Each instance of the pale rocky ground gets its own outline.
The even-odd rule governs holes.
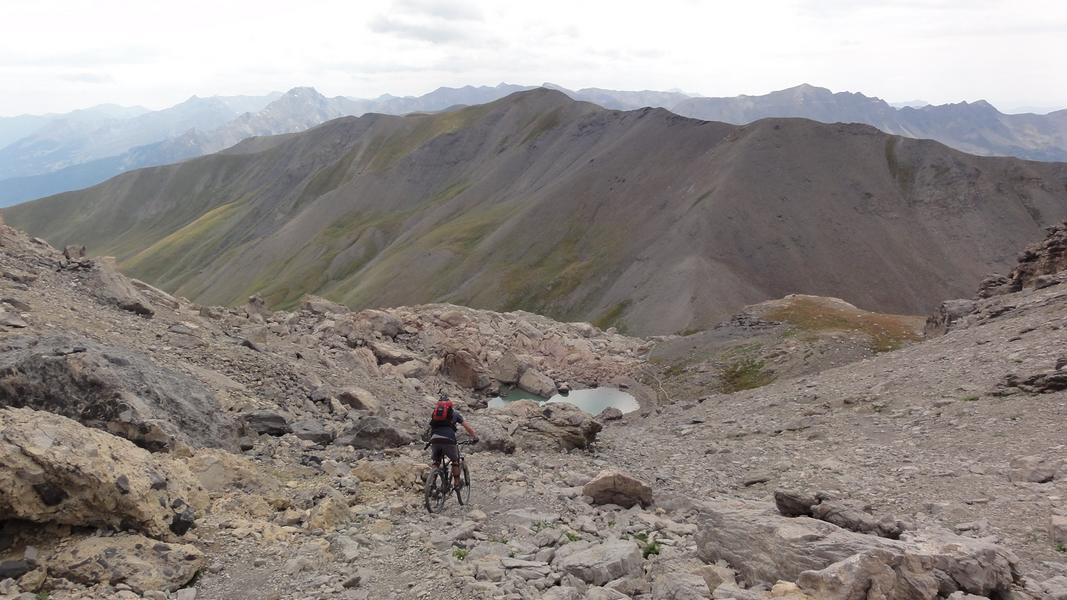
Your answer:
[[[1052,279],[1047,287],[978,300],[947,326],[948,333],[895,351],[853,354],[851,364],[780,378],[759,389],[723,394],[692,384],[700,369],[668,372],[646,359],[655,344],[679,343],[677,339],[642,340],[521,313],[502,315],[446,305],[357,313],[314,298],[295,313],[272,313],[255,303],[239,310],[198,307],[129,281],[94,260],[70,259],[7,228],[0,232],[0,405],[36,407],[0,411],[0,494],[0,598],[306,599],[355,598],[655,598],[975,598],[1067,598],[1067,505],[1067,441],[1063,434],[1067,379],[1060,371],[1067,332],[1067,287]],[[484,440],[468,457],[474,485],[469,507],[451,500],[443,514],[428,514],[422,505],[420,477],[427,454],[415,439],[441,389],[467,400],[461,408]],[[481,409],[484,393],[469,390],[520,381],[527,386],[625,384],[642,401],[641,411],[601,422],[563,407],[547,415],[519,404],[501,412]],[[777,490],[781,504],[814,516],[783,516],[774,509]]]

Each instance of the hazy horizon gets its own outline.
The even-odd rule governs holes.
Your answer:
[[[1005,111],[1025,107],[1067,107],[1067,81],[1053,76],[1058,58],[1067,52],[1067,5],[1046,0],[909,0],[900,2],[791,0],[735,5],[687,0],[666,0],[654,6],[600,2],[578,3],[499,4],[483,0],[373,0],[356,5],[330,0],[298,8],[282,2],[210,2],[196,0],[173,6],[117,0],[75,4],[52,0],[9,0],[5,5],[6,35],[0,40],[0,71],[8,85],[0,96],[0,116],[60,112],[106,103],[160,109],[196,95],[259,95],[307,84],[330,96],[420,95],[441,86],[554,83],[571,88],[595,87],[628,90],[681,90],[706,96],[757,95],[807,82],[836,91],[856,91],[897,103],[917,98],[936,104],[985,99]]]

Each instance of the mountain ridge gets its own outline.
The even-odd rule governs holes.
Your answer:
[[[281,139],[257,138],[227,152],[128,173],[88,190],[63,194],[2,211],[8,222],[58,244],[85,243],[94,253],[115,255],[129,274],[201,302],[233,304],[256,292],[282,308],[313,292],[358,308],[442,301],[496,309],[523,309],[656,334],[711,325],[741,306],[794,293],[834,296],[879,311],[913,314],[930,313],[939,301],[971,290],[984,275],[1011,262],[1017,248],[1039,237],[1042,228],[1067,216],[1067,165],[968,156],[934,142],[889,136],[867,125],[827,125],[800,119],[770,119],[744,126],[694,120],[661,109],[611,111],[542,88],[448,113],[342,118]]]
[[[172,108],[135,116],[150,121],[188,104],[216,105],[218,113],[212,120],[186,130],[172,129],[142,136],[143,145],[129,147],[129,139],[115,147],[114,135],[100,135],[101,143],[86,141],[85,135],[99,125],[84,125],[86,131],[72,130],[22,139],[0,150],[0,157],[7,157],[6,179],[0,174],[0,206],[92,185],[129,169],[178,161],[218,151],[251,136],[273,135],[301,130],[340,116],[372,113],[397,114],[440,112],[493,101],[513,92],[533,90],[537,87],[502,83],[495,86],[440,87],[422,96],[394,96],[386,94],[373,99],[338,97],[327,98],[310,87],[294,88],[285,94],[272,93],[266,96],[193,97]],[[965,152],[984,155],[1013,155],[1036,160],[1065,160],[1067,156],[1067,110],[1043,115],[1001,113],[986,101],[917,107],[898,107],[860,93],[838,92],[807,84],[762,95],[721,98],[694,97],[678,91],[626,91],[595,88],[572,90],[547,82],[540,86],[561,91],[575,100],[590,101],[609,109],[630,110],[648,106],[666,108],[684,116],[742,124],[769,117],[804,117],[826,122],[861,122],[907,137],[936,139]],[[0,137],[5,136],[4,121],[0,118]],[[12,122],[13,132],[23,125]],[[135,128],[129,121],[120,127]]]

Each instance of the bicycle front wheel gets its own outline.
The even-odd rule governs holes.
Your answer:
[[[448,495],[447,482],[439,469],[433,469],[427,476],[424,492],[424,500],[426,509],[431,513],[440,512],[443,508]]]
[[[469,503],[471,489],[471,485],[469,471],[467,466],[464,461],[462,468],[462,486],[456,491],[458,500],[461,505],[465,505]]]

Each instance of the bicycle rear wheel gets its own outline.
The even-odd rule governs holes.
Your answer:
[[[469,471],[465,461],[462,466],[462,484],[460,488],[456,490],[458,500],[461,505],[465,505],[469,503],[470,495],[471,491]]]
[[[424,492],[424,501],[426,509],[431,513],[440,512],[443,508],[448,495],[447,482],[440,469],[432,469],[427,476]]]

